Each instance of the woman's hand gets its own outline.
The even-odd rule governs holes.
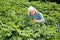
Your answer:
[[[34,23],[38,23],[40,21],[36,19],[33,20]]]

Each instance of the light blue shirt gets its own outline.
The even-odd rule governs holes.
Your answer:
[[[31,14],[28,15],[30,19],[31,17],[32,20],[35,19],[39,20],[39,23],[44,22],[45,22],[44,18],[41,12],[37,12],[34,16],[29,15]]]

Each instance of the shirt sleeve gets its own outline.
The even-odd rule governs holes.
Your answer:
[[[38,23],[45,22],[45,20],[41,12],[39,12],[39,17],[42,19],[38,20],[40,22]]]

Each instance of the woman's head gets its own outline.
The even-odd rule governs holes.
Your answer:
[[[36,8],[35,8],[31,6],[28,8],[28,10],[30,14],[31,15],[35,15],[36,11],[37,12]]]

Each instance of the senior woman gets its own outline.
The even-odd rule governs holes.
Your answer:
[[[32,22],[36,23],[40,23],[45,22],[44,18],[42,14],[42,13],[37,11],[36,8],[35,8],[31,6],[28,8],[29,15],[28,13],[28,17],[32,19],[33,21]]]

